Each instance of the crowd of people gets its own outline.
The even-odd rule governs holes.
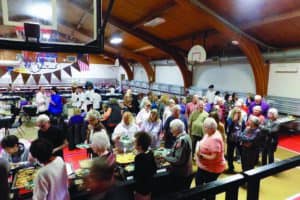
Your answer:
[[[194,177],[197,186],[216,180],[222,172],[235,173],[234,160],[241,161],[243,171],[253,169],[259,162],[260,154],[262,154],[261,164],[266,164],[274,162],[274,155],[278,142],[278,110],[270,107],[260,95],[250,96],[244,101],[233,94],[227,93],[222,97],[220,92],[214,90],[214,85],[209,86],[207,93],[203,98],[195,94],[190,99],[172,97],[164,93],[159,98],[151,92],[142,97],[135,98],[130,89],[125,93],[123,103],[119,104],[117,100],[113,99],[100,111],[101,96],[94,92],[92,84],[87,84],[85,93],[80,85],[72,93],[71,103],[77,111],[69,120],[69,125],[84,124],[77,143],[83,142],[91,146],[89,153],[92,157],[98,157],[93,162],[90,173],[86,179],[86,185],[91,191],[89,198],[104,199],[129,199],[133,197],[125,191],[117,191],[113,176],[116,165],[116,152],[136,151],[134,177],[136,182],[135,199],[151,199],[153,176],[157,170],[156,160],[170,163],[170,183],[175,192],[189,188]],[[61,115],[63,104],[62,100],[55,87],[51,89],[51,95],[50,100],[45,94],[45,89],[41,86],[36,96],[38,116],[36,122],[39,129],[37,138],[27,149],[15,135],[6,136],[1,142],[1,146],[4,150],[3,159],[9,162],[22,162],[27,161],[40,163],[42,166],[37,175],[33,192],[33,199],[69,199],[68,182],[62,150],[69,145],[74,148],[73,136],[64,133],[58,128],[52,125],[50,119]],[[154,158],[153,150],[160,147],[171,149],[169,154]],[[132,145],[125,145],[123,139],[131,141]],[[198,167],[197,172],[193,173],[193,163]],[[228,165],[226,170],[226,160]]]

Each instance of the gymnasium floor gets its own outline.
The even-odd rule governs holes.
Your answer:
[[[290,198],[300,193],[300,167],[295,168],[275,175],[262,180],[260,188],[260,199],[265,200],[291,200],[300,199],[300,198]],[[295,156],[300,154],[300,135],[285,135],[280,138],[279,146],[275,154],[276,161],[284,160],[284,159]],[[66,162],[72,163],[74,169],[78,168],[78,160],[87,159],[85,151],[80,150],[68,151],[67,148],[64,152]],[[37,128],[31,124],[28,126],[22,126],[26,133],[25,135],[18,136],[30,141],[34,140],[37,136]],[[243,200],[246,199],[246,193],[245,189],[240,187],[239,192],[239,199]],[[236,162],[234,163],[236,171],[241,171],[241,164]],[[225,194],[221,194],[217,196],[217,200],[221,200],[225,199]],[[230,176],[226,174],[222,174],[220,178]],[[16,133],[15,130],[11,130],[12,134]],[[0,130],[0,135],[4,131]],[[194,181],[191,186],[194,187]],[[195,168],[196,171],[196,165]]]

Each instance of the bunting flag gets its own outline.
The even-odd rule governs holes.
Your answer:
[[[22,79],[23,79],[23,83],[26,84],[29,79],[31,75],[32,74],[25,73],[21,73]]]
[[[72,64],[72,68],[73,67],[78,71],[80,72],[80,67],[77,62],[76,62]]]
[[[7,72],[7,68],[6,67],[2,67],[1,65],[0,70],[0,77],[1,77]]]
[[[38,85],[40,80],[41,74],[33,74],[33,78],[36,84]]]
[[[89,71],[89,59],[88,54],[78,54],[77,58],[77,62],[80,68],[80,71]]]
[[[46,79],[50,85],[51,83],[51,79],[52,73],[47,73],[43,74]]]
[[[71,78],[72,76],[71,66],[68,66],[63,69]]]
[[[18,72],[11,71],[10,75],[11,73],[11,77],[12,83],[16,80],[19,74]]]
[[[53,73],[60,82],[61,80],[61,70],[56,70],[58,71],[54,71]]]

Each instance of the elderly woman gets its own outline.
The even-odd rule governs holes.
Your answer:
[[[177,191],[183,190],[189,188],[192,180],[192,144],[190,136],[185,132],[185,126],[183,122],[179,119],[175,119],[171,121],[170,126],[171,132],[176,139],[171,151],[164,159],[171,164],[171,183],[174,184],[174,190]]]
[[[94,133],[99,132],[105,132],[106,135],[106,132],[105,127],[103,125],[100,121],[100,119],[101,117],[99,112],[95,110],[90,110],[87,114],[86,119],[88,123],[88,128],[87,132],[86,143],[91,143],[91,140]]]
[[[152,141],[151,144],[151,148],[154,148],[159,147],[160,143],[159,142],[159,135],[162,127],[161,125],[161,121],[159,117],[158,111],[157,109],[153,109],[150,111],[150,115],[147,120],[146,119],[142,125],[140,130],[143,131],[148,132],[151,137]]]
[[[133,141],[134,139],[134,135],[138,130],[138,126],[135,124],[134,119],[132,113],[128,112],[124,112],[122,119],[122,120],[116,127],[112,135],[112,139],[115,143],[115,146],[120,149],[121,148],[120,139],[123,137],[127,137],[128,139]]]
[[[224,170],[226,164],[224,156],[224,145],[223,140],[221,134],[217,130],[217,123],[213,118],[209,117],[204,120],[203,126],[204,132],[204,136],[201,141],[197,143],[195,152],[197,167],[198,165],[198,170],[196,176],[196,185],[198,186],[216,180],[219,176]],[[214,197],[210,197],[209,199],[214,199]]]
[[[111,147],[110,141],[108,136],[104,130],[100,131],[99,131],[95,133],[94,133],[91,139],[91,147],[94,153],[97,154],[98,157],[101,157],[107,159],[115,159],[115,157],[112,152]]]
[[[140,127],[141,127],[143,122],[144,122],[149,118],[150,114],[151,106],[151,102],[149,100],[145,100],[143,104],[144,106],[137,115],[136,118],[136,124]]]
[[[240,137],[239,139],[241,142],[242,150],[241,154],[242,168],[243,171],[249,170],[254,168],[255,164],[257,163],[259,152],[259,142],[260,130],[259,128],[260,122],[258,117],[251,115],[248,121],[249,125],[244,131]]]
[[[277,119],[278,119],[278,110],[274,108],[270,108],[268,111],[268,118],[265,122],[262,127],[262,132],[265,137],[265,142],[263,147],[262,158],[262,164],[264,165],[268,163],[272,163],[274,162],[274,152],[276,151],[278,143],[278,137],[279,125],[280,125]]]

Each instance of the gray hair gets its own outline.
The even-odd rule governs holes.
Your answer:
[[[91,110],[87,113],[86,118],[87,120],[92,118],[96,119],[100,119],[101,117],[100,113],[98,111],[94,110]]]
[[[174,113],[176,111],[180,111],[181,109],[180,105],[176,104],[175,106],[171,108],[172,113]]]
[[[177,130],[181,132],[185,131],[185,126],[183,122],[179,119],[175,119],[171,121],[170,124],[170,129]]]
[[[262,111],[262,107],[258,105],[257,105],[253,107],[252,111],[257,110]]]
[[[50,122],[50,118],[45,114],[42,114],[38,116],[36,120],[36,121],[38,124],[43,123]]]
[[[217,124],[214,118],[210,117],[208,117],[204,120],[203,125],[204,129],[205,128],[217,130]]]
[[[261,100],[262,98],[262,96],[260,95],[255,95],[254,99],[257,100]]]
[[[268,113],[272,113],[276,119],[277,117],[278,119],[278,110],[275,108],[270,108],[268,111]]]
[[[110,141],[108,136],[105,130],[104,129],[100,131],[93,134],[91,139],[91,143],[94,147],[98,149],[99,147],[99,149],[103,148],[105,149],[109,149],[111,145],[110,146]]]
[[[260,121],[259,118],[253,115],[250,115],[249,120],[253,122],[256,126],[259,126],[260,125]]]

